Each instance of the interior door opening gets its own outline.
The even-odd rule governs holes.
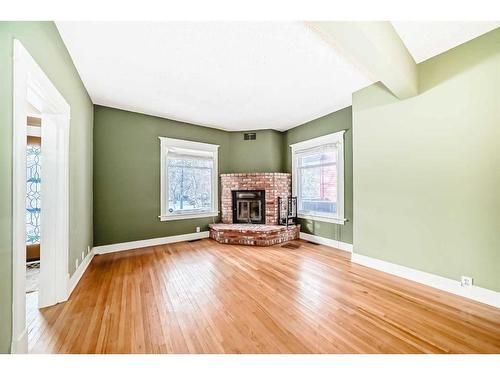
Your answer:
[[[69,215],[69,144],[70,106],[24,47],[18,40],[14,40],[13,113],[13,299],[12,339],[11,353],[28,353],[29,313],[39,313],[38,309],[64,301],[68,299]],[[36,270],[32,273],[28,266],[32,266]],[[28,289],[33,289],[32,293],[27,293]],[[27,301],[27,296],[34,297]]]
[[[30,103],[28,103],[27,130],[26,165],[26,325],[28,333],[28,343],[31,335],[36,332],[34,325],[38,312],[38,295],[40,286],[41,252],[42,246],[41,225],[42,193],[41,193],[43,177],[42,164],[43,157],[42,152],[42,148],[41,113]]]

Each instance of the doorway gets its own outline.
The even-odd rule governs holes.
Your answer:
[[[42,180],[42,162],[43,156],[41,152],[42,141],[41,134],[41,113],[32,105],[28,102],[27,129],[26,166],[26,326],[28,333],[28,351],[30,338],[37,333],[36,324],[36,319],[39,315],[38,304],[38,297],[41,263],[40,265],[41,253],[41,210],[42,204],[41,200]]]
[[[68,298],[68,260],[69,220],[68,177],[70,107],[19,40],[14,40],[13,115],[13,320],[11,349],[13,353],[28,353],[28,337],[26,304],[27,270],[27,256],[32,255],[39,258],[39,271],[36,284],[37,294],[36,309],[52,305],[64,301]],[[32,172],[27,170],[29,163],[30,140],[33,131],[37,132],[43,142],[31,151],[43,157],[43,166],[33,178],[35,193],[32,198],[39,201],[32,206],[29,201],[27,176]],[[37,117],[41,126],[37,129],[32,129],[27,123]],[[34,223],[28,222],[29,209],[33,212]],[[39,245],[28,249],[30,235],[33,240],[31,245]],[[43,187],[36,186],[38,177],[43,183]]]

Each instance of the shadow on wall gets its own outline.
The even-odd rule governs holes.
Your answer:
[[[497,29],[475,39],[482,39],[481,43],[468,43],[458,46],[453,49],[454,53],[443,53],[439,59],[433,58],[418,64],[419,86],[419,94],[423,93],[469,70],[491,58],[495,57],[500,49],[500,28]]]
[[[439,58],[431,58],[418,64],[418,74],[419,92],[418,96],[460,75],[465,72],[473,69],[490,58],[495,58],[496,51],[500,50],[500,28],[476,38],[478,41],[480,38],[482,43],[466,43],[452,49],[453,53],[448,52],[439,55]],[[355,101],[356,112],[377,107],[382,111],[384,107],[403,101],[411,102],[415,97],[411,97],[404,100],[399,99],[379,81],[372,86],[374,90],[378,91],[378,95],[372,95],[369,101],[356,101],[356,95],[352,95]]]
[[[343,238],[341,229],[340,225],[307,219],[299,219],[299,223],[301,224],[301,232],[340,241],[344,240],[345,241],[349,239]]]

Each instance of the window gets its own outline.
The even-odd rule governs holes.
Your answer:
[[[26,183],[27,183],[26,189],[27,193],[26,200],[26,244],[29,245],[39,244],[41,231],[40,227],[41,211],[41,148],[40,144],[28,143],[27,148],[27,160],[26,164],[27,168],[26,175],[27,179]]]
[[[291,145],[292,153],[292,183],[293,195],[297,195],[298,217],[340,224],[344,224],[344,204],[343,145],[344,131],[335,133]]]
[[[219,146],[215,145],[169,138],[160,137],[161,157],[161,210],[160,221],[214,216],[218,215],[217,189],[218,185],[217,160]]]

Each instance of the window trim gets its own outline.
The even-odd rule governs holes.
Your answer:
[[[292,156],[292,195],[297,197],[297,185],[298,181],[297,177],[298,157],[299,152],[333,143],[337,145],[338,150],[336,166],[337,166],[337,216],[326,216],[311,214],[306,214],[298,212],[298,218],[307,219],[344,225],[347,220],[344,216],[345,197],[344,192],[344,137],[345,129],[337,132],[300,142],[290,145]]]
[[[219,145],[184,140],[164,137],[159,137],[160,143],[160,213],[159,217],[160,221],[166,221],[201,218],[214,217],[219,215],[218,204],[218,151]],[[167,166],[168,168],[167,158],[169,150],[175,148],[184,149],[199,152],[207,152],[212,154],[213,161],[212,178],[212,207],[210,211],[188,211],[184,213],[169,213],[167,208],[168,200],[168,195]]]

